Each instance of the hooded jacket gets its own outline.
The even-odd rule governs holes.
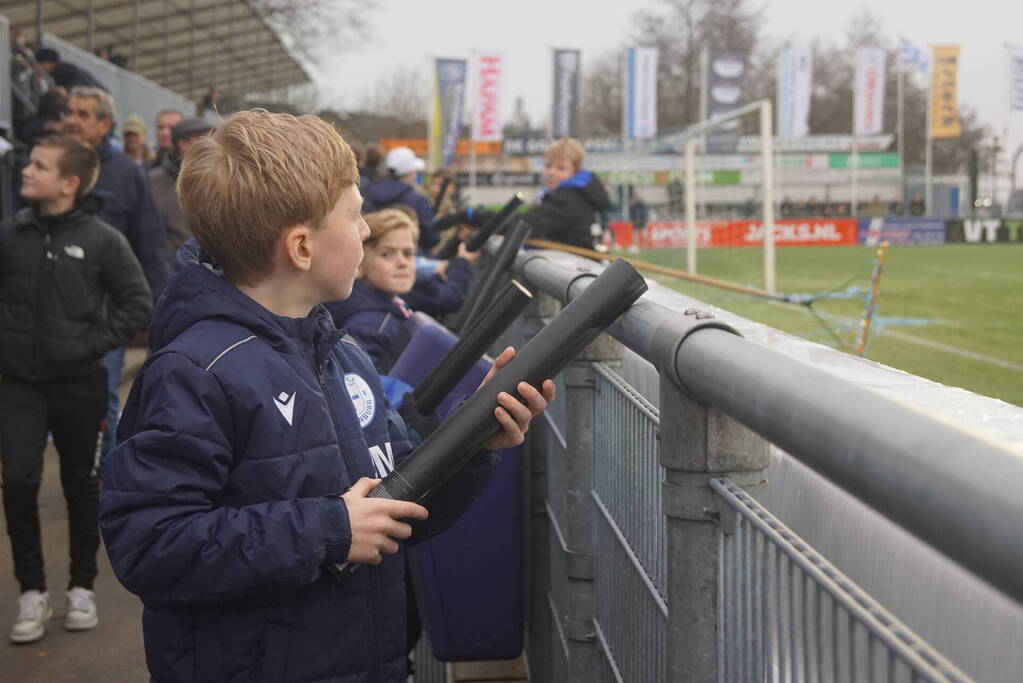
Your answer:
[[[424,278],[417,280],[412,290],[402,297],[411,310],[420,311],[436,318],[444,314],[453,313],[459,309],[464,301],[472,280],[472,270],[468,261],[459,257],[455,257],[450,259],[445,278],[433,273]]]
[[[408,454],[415,440],[384,396],[377,375],[364,352],[332,324],[329,314],[320,305],[303,319],[276,317],[225,280],[191,239],[179,253],[179,268],[158,306],[150,330],[151,354],[135,381],[119,427],[119,443],[105,462],[100,524],[111,562],[120,581],[144,601],[143,627],[148,666],[155,682],[221,682],[261,681],[370,683],[405,679],[404,551],[345,575],[331,570],[346,559],[352,536],[346,508],[339,496],[361,477],[382,477]],[[494,464],[488,454],[457,475],[428,504],[432,516],[414,532],[419,540],[448,526],[480,491]]]
[[[126,343],[147,324],[152,308],[152,299],[140,266],[124,236],[95,216],[99,203],[88,195],[73,209],[57,216],[40,216],[33,205],[22,209],[16,215],[0,224],[0,373],[29,381],[63,380],[82,376],[101,368],[105,353]]]
[[[369,213],[385,209],[397,204],[408,206],[416,212],[420,232],[419,248],[426,252],[438,243],[439,237],[434,226],[435,218],[429,200],[409,184],[394,178],[383,178],[373,182],[363,189],[364,194],[363,213]]]
[[[531,227],[531,236],[589,249],[594,247],[594,239],[591,230],[596,214],[607,210],[610,206],[610,200],[602,182],[589,171],[581,170],[545,195],[540,205],[526,212],[522,217]]]
[[[351,295],[347,299],[325,304],[336,326],[344,328],[367,353],[380,374],[386,374],[397,359],[410,339],[403,322],[409,317],[393,296],[372,287],[360,279],[355,281]]]

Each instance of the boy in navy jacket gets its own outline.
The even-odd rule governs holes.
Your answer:
[[[327,304],[336,326],[345,328],[367,352],[380,373],[385,375],[397,359],[408,340],[404,322],[417,309],[434,316],[456,311],[462,304],[472,276],[469,260],[478,258],[478,253],[471,254],[460,244],[459,254],[448,263],[444,277],[435,273],[417,283],[415,257],[419,230],[413,219],[401,209],[393,208],[367,214],[365,218],[369,228],[369,238],[364,242],[365,254],[351,296],[344,300]]]
[[[415,439],[386,400],[369,359],[357,345],[334,326],[322,303],[349,295],[366,234],[355,157],[335,130],[319,119],[245,110],[226,119],[212,136],[195,141],[184,160],[178,185],[182,208],[196,238],[179,252],[180,265],[158,306],[150,332],[151,355],[134,383],[119,431],[120,442],[107,459],[101,505],[101,527],[114,570],[124,585],[143,599],[147,663],[155,681],[403,681],[404,674],[403,540],[423,538],[450,523],[481,489],[492,465],[489,454],[481,454],[429,502],[432,514],[417,504],[366,498],[375,484],[411,451]],[[522,402],[503,394],[494,411],[503,431],[485,446],[496,450],[521,441],[530,421],[553,396],[553,385],[545,381],[543,394],[522,383]],[[368,565],[348,574],[335,571],[345,562]],[[495,368],[514,356],[509,349]]]

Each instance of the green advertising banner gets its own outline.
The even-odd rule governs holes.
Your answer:
[[[899,165],[897,153],[859,153],[859,166],[860,170],[879,169],[897,169]],[[828,165],[829,169],[846,169],[850,168],[850,160],[851,154],[838,153],[828,155]]]

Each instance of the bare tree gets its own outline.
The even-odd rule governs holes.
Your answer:
[[[581,117],[584,135],[619,135],[622,125],[622,101],[621,56],[619,51],[612,50],[603,53],[591,60],[587,59],[583,72],[584,76],[580,85],[581,91]]]
[[[333,53],[357,46],[368,37],[373,13],[378,8],[377,0],[250,0],[251,7],[283,36],[289,47],[308,60],[315,63],[328,50]]]
[[[361,100],[353,109],[370,113],[388,116],[402,123],[409,123],[426,119],[429,96],[429,82],[420,69],[403,66],[398,66],[381,76],[370,91],[363,94]]]

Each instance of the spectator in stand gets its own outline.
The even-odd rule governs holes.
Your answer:
[[[455,199],[458,189],[455,175],[448,169],[440,168],[431,172],[427,190],[427,194],[432,206],[438,207],[434,218],[439,219],[453,213],[458,210]],[[439,196],[443,187],[444,189],[443,197]]]
[[[154,157],[148,148],[147,141],[148,130],[142,118],[134,114],[125,119],[122,136],[124,145],[123,153],[138,165],[145,167],[151,163]]]
[[[67,109],[68,97],[59,90],[51,90],[40,95],[35,117],[26,121],[16,128],[17,137],[30,149],[41,136],[52,134],[61,130],[64,116]]]
[[[155,119],[157,146],[156,158],[150,163],[149,167],[154,168],[159,166],[165,156],[172,151],[173,147],[172,136],[172,129],[183,120],[183,114],[179,111],[171,109],[159,111]]]
[[[359,162],[360,186],[364,192],[369,184],[379,179],[379,168],[382,162],[382,156],[379,147],[374,143],[367,143],[364,148],[364,152]]]
[[[918,216],[923,215],[926,211],[926,204],[921,193],[915,193],[912,198],[910,203],[909,212],[911,215]]]
[[[645,229],[647,222],[647,206],[640,195],[639,195],[631,184],[629,187],[629,216],[632,223],[636,229],[641,231]]]
[[[795,211],[793,204],[791,200],[788,196],[784,196],[780,205],[780,213],[783,218],[788,218],[793,216]]]
[[[208,89],[206,94],[197,109],[197,116],[213,120],[219,118],[221,114],[219,110],[221,96],[219,92],[212,84]]]
[[[896,199],[892,201],[889,205],[889,213],[894,216],[899,216],[903,215],[904,211],[903,205],[901,201]]]
[[[70,549],[70,572],[64,626],[72,632],[95,628],[98,620],[92,587],[97,571],[99,489],[95,457],[97,439],[107,407],[107,385],[103,359],[107,351],[123,344],[146,325],[153,303],[140,266],[124,236],[96,216],[96,202],[89,192],[98,177],[99,162],[95,149],[64,135],[42,137],[31,152],[31,161],[22,171],[22,194],[31,204],[0,225],[0,469],[3,481],[3,501],[15,572],[21,591],[18,615],[8,638],[18,644],[42,639],[46,622],[52,617],[41,546],[38,499],[48,432],[57,448],[64,495],[67,502]]]
[[[866,214],[873,216],[883,216],[886,212],[884,203],[881,200],[879,195],[875,194],[866,207]]]
[[[385,163],[389,176],[372,182],[365,190],[363,212],[369,213],[381,210],[394,205],[405,205],[416,211],[419,227],[418,245],[420,250],[427,251],[439,242],[439,238],[435,231],[433,213],[429,199],[418,191],[416,183],[416,176],[425,169],[425,164],[409,147],[396,147],[388,152]]]
[[[545,163],[543,175],[544,188],[541,197],[541,203],[522,216],[532,227],[532,236],[590,249],[594,247],[594,236],[592,229],[598,213],[607,210],[611,203],[603,183],[589,171],[582,169],[585,153],[581,144],[573,138],[562,138],[550,144],[545,153]]]
[[[73,88],[82,86],[99,88],[105,90],[107,89],[87,71],[69,62],[61,61],[59,54],[54,48],[41,48],[36,53],[36,59],[43,68],[52,78],[55,84],[69,93]]]
[[[116,108],[112,95],[103,89],[90,87],[77,87],[72,90],[63,129],[68,135],[97,149],[100,161],[100,173],[94,192],[102,201],[100,218],[125,235],[144,271],[155,301],[167,281],[166,236],[148,181],[140,167],[122,153],[110,147],[110,136],[116,120]],[[109,404],[102,453],[107,453],[114,443],[119,412],[119,393],[125,349],[123,345],[107,354],[107,373],[109,385]]]
[[[213,128],[205,119],[194,117],[182,121],[173,128],[171,135],[173,148],[170,154],[165,155],[159,166],[149,169],[148,174],[152,190],[166,233],[168,263],[174,265],[176,252],[193,235],[181,210],[176,185],[180,170],[182,159],[195,138],[209,133]]]
[[[817,196],[811,196],[806,204],[805,209],[805,214],[810,217],[817,217],[820,213],[820,205],[816,197]]]

